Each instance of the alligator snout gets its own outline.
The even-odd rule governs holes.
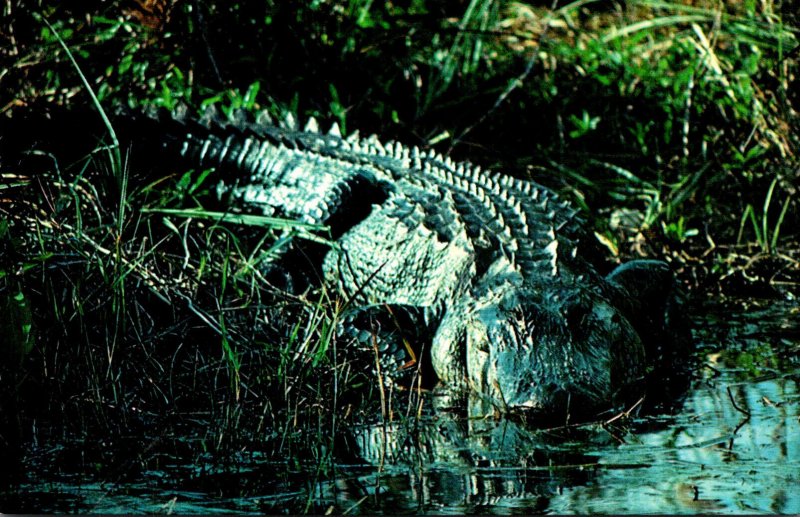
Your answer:
[[[466,328],[467,378],[473,392],[484,394],[495,407],[506,413],[525,412],[556,414],[585,414],[601,407],[606,408],[617,399],[624,388],[643,376],[645,365],[645,353],[640,337],[625,316],[601,297],[590,293],[576,291],[559,300],[522,302],[507,310],[501,308],[503,304],[483,308],[474,315]]]

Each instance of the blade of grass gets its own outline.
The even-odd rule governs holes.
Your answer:
[[[330,246],[335,247],[336,243],[323,237],[310,233],[312,231],[328,232],[329,228],[324,225],[310,223],[289,219],[258,215],[211,211],[200,209],[193,209],[143,208],[142,213],[157,213],[168,214],[183,217],[188,217],[213,220],[219,223],[224,222],[264,228],[295,230],[302,238]]]
[[[770,252],[768,237],[769,233],[768,220],[768,213],[775,187],[777,184],[777,177],[771,182],[766,195],[762,211],[762,233],[764,240],[762,246],[768,248],[764,251]]]
[[[785,201],[783,205],[778,219],[775,225],[773,232],[772,238],[770,242],[770,247],[773,251],[776,249],[777,243],[780,233],[780,229],[785,217],[791,201],[793,197],[789,196]]]
[[[661,27],[692,23],[693,22],[704,22],[712,20],[711,15],[674,15],[657,18],[634,23],[621,28],[613,28],[610,33],[601,38],[602,43],[607,43],[619,38],[621,38],[639,31],[647,31]]]
[[[110,148],[110,152],[112,160],[112,171],[115,175],[121,188],[125,180],[122,176],[122,163],[119,142],[113,127],[91,85],[78,64],[69,48],[56,30],[42,14],[35,15],[44,22],[62,47],[81,80],[104,124],[112,141]]]
[[[286,228],[291,229],[303,229],[313,231],[327,231],[328,227],[324,225],[310,223],[289,219],[267,216],[214,211],[199,209],[142,208],[142,213],[159,213],[179,216],[213,220],[221,222],[227,222],[249,226],[266,227],[280,229]]]

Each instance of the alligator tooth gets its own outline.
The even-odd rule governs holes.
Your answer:
[[[346,139],[347,142],[352,143],[350,144],[359,142],[360,138],[359,132],[360,131],[356,130],[350,134]]]
[[[386,154],[393,157],[394,155],[394,142],[390,141],[388,142],[387,142],[385,146],[385,150]]]
[[[188,133],[185,138],[182,145],[180,152],[180,156],[185,157],[186,157],[187,153],[189,149],[190,143],[192,139],[192,134]]]
[[[328,133],[329,135],[341,138],[341,132],[339,126],[337,122],[333,122]]]
[[[307,122],[304,128],[305,133],[306,132],[313,133],[319,133],[319,127],[317,122],[315,118],[314,117],[310,117]]]
[[[436,317],[438,312],[437,308],[433,306],[426,305],[423,306],[423,310],[422,314],[423,320],[426,326],[430,324],[432,320]]]

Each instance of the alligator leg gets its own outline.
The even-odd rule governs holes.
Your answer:
[[[345,313],[342,319],[340,330],[344,339],[355,343],[357,347],[371,351],[377,355],[382,375],[394,382],[409,387],[418,373],[422,375],[422,386],[431,387],[435,381],[430,362],[428,346],[433,332],[432,326],[425,314],[425,308],[400,304],[379,304],[359,307]]]

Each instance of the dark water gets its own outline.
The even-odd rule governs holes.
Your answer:
[[[458,514],[469,513],[800,513],[800,326],[796,301],[771,301],[757,303],[711,303],[697,315],[698,358],[701,364],[683,401],[672,413],[572,428],[535,430],[506,421],[467,420],[448,413],[428,415],[418,426],[398,420],[390,425],[360,426],[338,445],[341,453],[324,469],[294,465],[271,454],[243,451],[235,469],[215,470],[180,463],[179,458],[166,458],[160,467],[115,483],[86,482],[87,476],[31,474],[23,485],[3,496],[1,511],[133,513],[240,513],[244,512],[427,513]]]

